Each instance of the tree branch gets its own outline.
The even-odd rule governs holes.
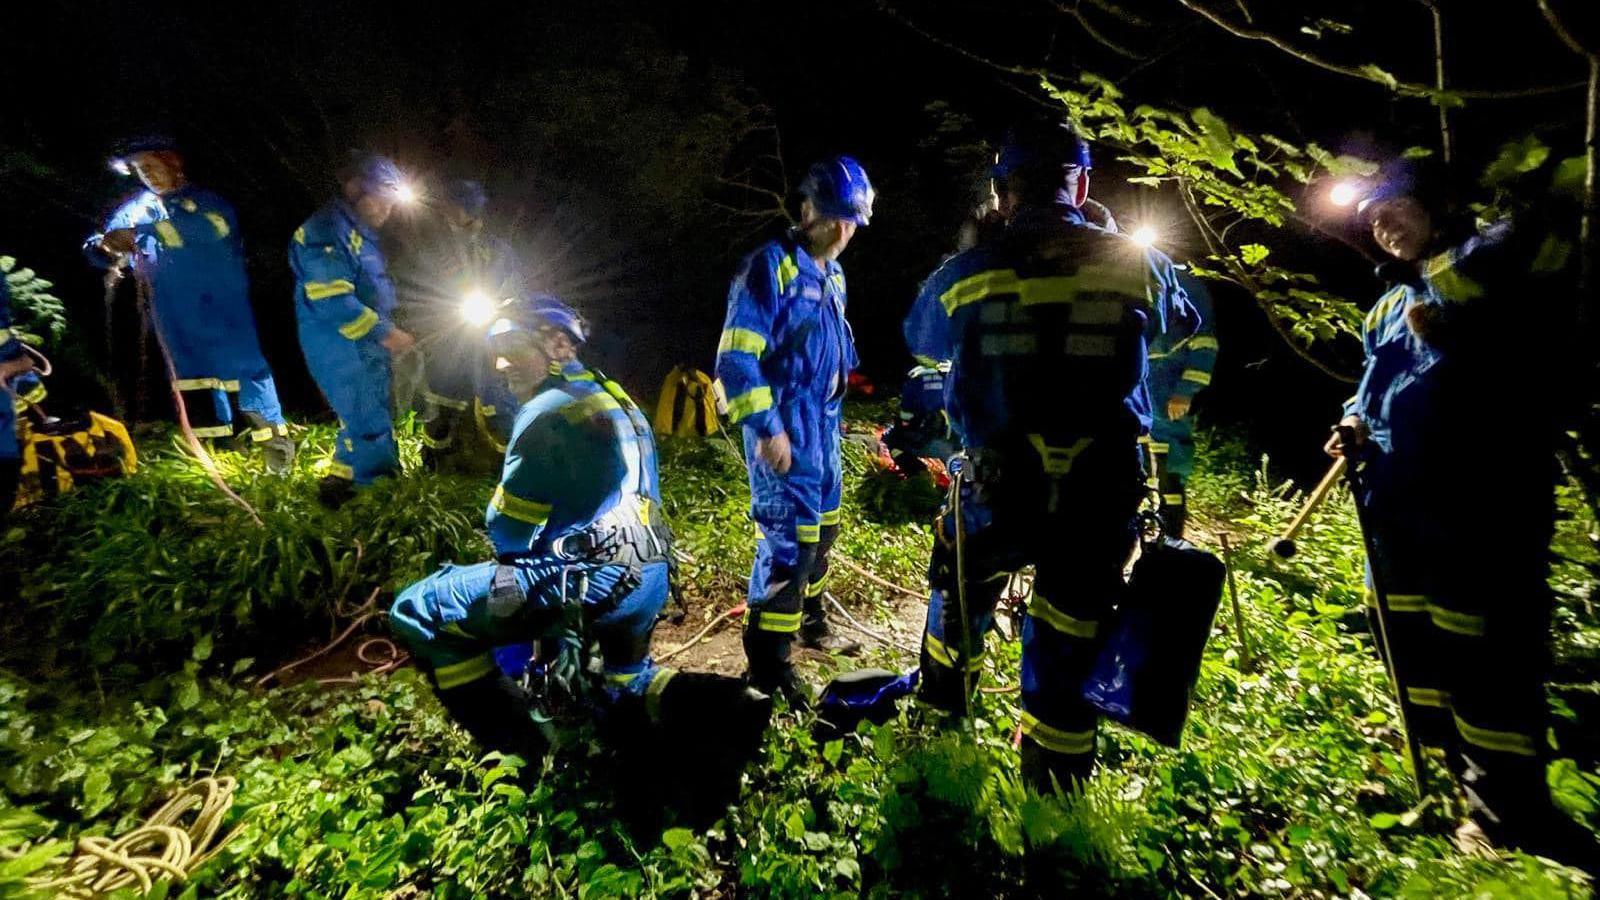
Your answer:
[[[1415,0],[1430,12],[1433,26],[1435,69],[1435,87],[1442,94],[1447,89],[1444,38],[1444,26],[1442,12],[1437,0]],[[1444,104],[1438,104],[1438,110],[1441,138],[1442,161],[1448,166],[1453,160],[1453,138],[1448,109]]]
[[[1051,5],[1061,13],[1075,20],[1081,29],[1092,39],[1119,55],[1132,60],[1143,60],[1148,57],[1120,44],[1108,37],[1093,24],[1082,11],[1077,1],[1070,4],[1055,0],[1051,0]]]
[[[1395,79],[1393,83],[1374,67],[1352,66],[1335,62],[1294,46],[1282,38],[1272,33],[1235,24],[1195,0],[1177,0],[1180,4],[1237,38],[1265,43],[1307,64],[1337,74],[1382,85],[1403,95],[1426,97],[1438,93],[1434,87]],[[1584,80],[1570,83],[1504,90],[1455,90],[1454,95],[1467,99],[1492,100],[1523,99],[1529,97],[1574,90],[1585,85]]]
[[[1269,307],[1258,298],[1263,288],[1250,273],[1242,267],[1217,234],[1205,216],[1187,183],[1180,182],[1179,187],[1187,210],[1211,253],[1233,274],[1235,280],[1249,292],[1263,310],[1270,325],[1296,355],[1325,375],[1342,383],[1353,384],[1359,380],[1335,369],[1319,360],[1298,342]]]

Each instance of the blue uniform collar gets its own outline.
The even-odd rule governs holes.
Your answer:
[[[1019,209],[1009,222],[1008,228],[1030,230],[1062,223],[1081,226],[1087,224],[1087,219],[1079,208],[1063,203],[1055,203],[1046,205],[1027,205]]]
[[[842,272],[842,268],[836,260],[828,260],[825,268],[819,266],[807,249],[802,236],[798,228],[790,228],[785,235],[785,241],[801,272],[821,280],[826,280],[828,276]]]
[[[334,206],[346,220],[368,240],[373,241],[379,240],[378,232],[367,224],[356,211],[352,205],[342,196],[334,196]]]

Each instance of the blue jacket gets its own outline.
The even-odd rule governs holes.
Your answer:
[[[1088,225],[1078,210],[1060,205],[1020,211],[999,240],[957,254],[938,268],[923,285],[903,327],[908,346],[921,365],[952,364],[946,383],[946,407],[963,447],[989,447],[1037,434],[1058,446],[1068,438],[1136,437],[1149,429],[1152,411],[1147,384],[1147,337],[1170,331],[1186,334],[1199,324],[1167,257],[1138,247],[1128,238]]]
[[[1157,419],[1165,416],[1165,401],[1172,396],[1192,397],[1210,385],[1219,346],[1214,332],[1213,313],[1209,292],[1198,278],[1180,273],[1177,278],[1188,302],[1199,318],[1199,326],[1187,336],[1177,336],[1173,333],[1159,332],[1151,337],[1149,349],[1150,370],[1149,381]]]
[[[660,496],[655,441],[648,422],[622,389],[575,361],[562,368],[517,412],[499,484],[486,511],[487,530],[498,556],[541,555],[552,540],[581,531],[625,502],[638,500],[643,517],[659,508]]]
[[[396,298],[376,231],[367,226],[345,200],[336,197],[316,212],[297,229],[289,246],[290,263],[297,277],[296,310],[303,338],[314,334],[323,339],[340,338],[351,341],[379,341],[391,331]],[[314,351],[308,351],[308,360],[315,357]]]
[[[1469,466],[1459,447],[1490,412],[1497,431],[1512,438],[1500,443],[1495,466],[1477,466],[1476,482],[1494,471],[1529,469],[1542,472],[1549,456],[1562,393],[1556,370],[1566,352],[1563,301],[1572,291],[1561,279],[1574,255],[1571,243],[1504,220],[1423,260],[1410,282],[1397,284],[1386,291],[1366,316],[1362,331],[1366,363],[1356,395],[1346,402],[1343,412],[1360,416],[1371,434],[1371,451],[1389,467],[1415,473],[1426,463],[1434,469],[1458,458]],[[1425,329],[1420,336],[1407,322],[1417,306]],[[1510,453],[1528,462],[1510,462]]]
[[[845,313],[847,300],[844,272],[835,260],[820,268],[792,232],[759,248],[744,259],[730,286],[727,315],[718,350],[716,373],[727,396],[729,418],[757,437],[764,438],[785,430],[797,451],[790,477],[817,473],[822,463],[815,452],[826,445],[821,432],[837,427],[849,374],[859,361]]]
[[[150,284],[155,311],[181,376],[196,375],[229,379],[253,376],[265,369],[249,299],[242,241],[234,208],[217,194],[190,184],[164,196],[145,190],[122,205],[106,222],[106,231],[130,227],[135,231],[134,272]],[[103,234],[94,234],[84,243],[84,253],[91,263],[106,269],[119,262],[98,247]]]

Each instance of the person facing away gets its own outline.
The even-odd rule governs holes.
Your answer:
[[[1035,790],[1069,787],[1092,771],[1098,717],[1077,691],[1097,653],[1099,632],[1124,588],[1122,569],[1133,549],[1144,478],[1138,441],[1152,423],[1147,378],[1147,342],[1151,336],[1197,325],[1169,262],[1125,237],[1087,223],[1080,209],[1089,194],[1089,143],[1068,124],[1048,121],[1021,124],[1010,133],[994,168],[1005,232],[946,261],[924,282],[903,327],[909,350],[922,366],[946,366],[945,409],[966,458],[957,460],[957,488],[938,521],[930,569],[931,594],[923,641],[920,698],[933,706],[960,715],[969,713],[996,603],[1010,572],[1035,565],[1034,592],[1022,632],[1022,758],[1025,779]]]

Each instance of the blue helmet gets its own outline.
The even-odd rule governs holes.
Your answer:
[[[489,336],[493,337],[513,332],[533,334],[544,328],[556,328],[564,332],[578,345],[586,343],[589,331],[587,322],[577,312],[554,295],[534,292],[512,301],[503,309],[504,317],[497,320],[490,327]]]
[[[368,154],[357,157],[341,171],[340,178],[342,182],[354,179],[359,181],[363,193],[374,194],[387,194],[398,198],[406,195],[407,189],[402,171],[394,161],[385,156],[377,154]]]
[[[110,161],[112,167],[117,173],[125,175],[132,173],[132,158],[141,153],[168,153],[181,155],[177,143],[169,136],[158,134],[147,134],[126,139],[117,144],[114,155]]]
[[[1092,167],[1089,143],[1072,124],[1059,120],[1015,125],[1008,133],[992,169],[993,177],[998,181],[1003,181],[1012,175],[1025,170],[1053,173],[1070,165],[1086,169]]]
[[[839,156],[812,164],[800,186],[800,193],[812,202],[818,213],[824,216],[864,225],[869,224],[875,192],[862,166],[851,156]]]
[[[1429,161],[1399,158],[1383,166],[1375,184],[1357,204],[1356,211],[1362,221],[1369,221],[1381,203],[1403,197],[1413,197],[1432,212],[1440,212],[1449,202],[1450,194],[1447,176],[1441,167]]]
[[[481,216],[488,203],[488,196],[484,187],[480,182],[470,179],[454,179],[447,184],[445,190],[445,198],[451,203],[459,207],[470,216],[476,218]]]

